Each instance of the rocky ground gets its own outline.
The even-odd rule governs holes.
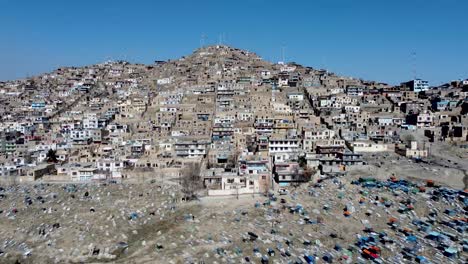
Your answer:
[[[288,189],[288,194],[282,195],[275,193],[268,196],[242,196],[238,198],[202,198],[198,201],[180,202],[177,185],[161,185],[157,182],[113,184],[91,184],[83,185],[61,184],[45,184],[14,186],[2,186],[0,202],[0,263],[201,263],[240,263],[249,261],[255,263],[265,262],[274,263],[306,262],[312,258],[325,262],[345,262],[370,261],[370,256],[362,253],[372,245],[379,247],[378,260],[397,263],[415,261],[416,256],[422,256],[436,263],[463,262],[467,260],[462,241],[466,236],[466,193],[443,188],[424,187],[427,182],[414,180],[414,185],[398,179],[390,181],[380,174],[381,181],[376,181],[372,178],[358,179],[365,176],[355,171],[346,177],[332,179]],[[442,242],[427,238],[429,231],[415,224],[416,219],[430,225],[431,230],[454,235],[459,241],[444,238]],[[447,257],[446,248],[458,250],[456,256]],[[446,222],[453,222],[459,224],[448,226]]]
[[[402,178],[412,180],[433,180],[439,184],[458,189],[464,189],[468,187],[465,183],[465,169],[452,164],[445,159],[436,159],[432,158],[426,159],[422,162],[417,162],[393,153],[384,153],[380,154],[368,154],[364,156],[369,165],[352,168],[350,168],[350,175],[366,177],[375,177],[381,179],[386,179],[393,175]]]

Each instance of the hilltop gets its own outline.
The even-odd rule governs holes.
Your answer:
[[[251,52],[227,46],[207,46],[179,59],[155,62],[149,65],[112,61],[81,67],[63,67],[46,74],[0,84],[0,263],[99,262],[130,263],[268,263],[357,262],[433,262],[439,263],[466,262],[466,242],[461,239],[466,231],[466,217],[468,176],[468,80],[460,80],[441,87],[431,87],[426,80],[415,79],[396,86],[337,75],[327,71],[292,63],[272,63]]]

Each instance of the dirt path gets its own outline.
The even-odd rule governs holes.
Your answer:
[[[467,190],[468,188],[468,171],[466,170],[463,172],[465,173],[464,180],[464,185],[465,185],[464,189]]]

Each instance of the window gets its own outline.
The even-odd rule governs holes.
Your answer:
[[[227,182],[230,183],[234,183],[234,179],[228,179]]]

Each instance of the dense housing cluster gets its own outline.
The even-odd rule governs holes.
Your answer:
[[[468,241],[465,237],[467,224],[468,186],[468,80],[458,80],[433,88],[426,80],[415,79],[395,86],[382,83],[338,76],[327,71],[302,66],[292,62],[269,63],[252,52],[219,45],[200,48],[188,57],[146,65],[117,61],[82,67],[69,67],[23,80],[0,82],[0,263],[47,263],[112,261],[119,263],[315,263],[411,262],[438,263],[467,262]]]
[[[443,141],[454,142],[466,148],[468,116],[468,80],[451,82],[439,87],[430,87],[425,80],[413,80],[397,86],[338,76],[325,70],[319,70],[290,63],[273,64],[265,61],[253,53],[225,46],[210,46],[196,50],[192,55],[173,61],[157,61],[152,65],[131,64],[121,61],[76,68],[60,68],[50,73],[22,80],[0,83],[1,117],[0,134],[0,176],[22,182],[40,179],[54,181],[97,181],[105,179],[129,179],[145,175],[161,175],[177,177],[185,164],[195,162],[202,164],[201,176],[210,196],[239,193],[262,193],[277,185],[286,185],[306,181],[315,176],[345,172],[350,166],[367,164],[362,154],[370,153],[393,152],[409,158],[423,159],[429,155],[431,143]],[[402,131],[418,131],[425,136],[401,138]]]

